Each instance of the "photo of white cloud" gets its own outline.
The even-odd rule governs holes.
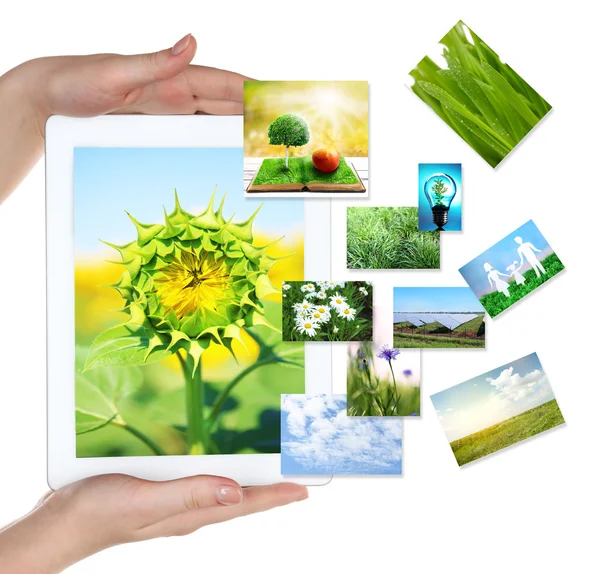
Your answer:
[[[348,474],[352,475],[367,474],[402,474],[402,421],[398,418],[368,417],[348,417],[346,413],[346,395],[305,395],[283,394],[281,398],[281,471],[283,475],[314,474]]]

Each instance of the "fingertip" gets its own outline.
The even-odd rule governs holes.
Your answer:
[[[287,498],[290,502],[294,502],[303,500],[309,497],[308,487],[294,483],[280,483],[277,487],[281,496]]]
[[[189,33],[175,43],[171,49],[172,56],[179,56],[185,52],[189,49],[191,44],[193,44],[195,48],[196,43],[195,39],[191,33]]]

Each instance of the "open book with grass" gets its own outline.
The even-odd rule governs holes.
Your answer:
[[[310,156],[289,158],[289,165],[286,169],[284,158],[265,158],[246,191],[250,192],[287,191],[296,192],[300,191],[323,192],[364,192],[366,189],[354,167],[341,156],[339,166],[333,172],[325,173],[316,169]]]

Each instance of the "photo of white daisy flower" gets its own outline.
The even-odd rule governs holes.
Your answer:
[[[371,341],[373,329],[373,302],[372,289],[368,289],[365,281],[318,281],[312,282],[296,281],[284,282],[283,285],[289,285],[282,302],[282,337],[284,341]]]
[[[335,294],[335,295],[330,297],[330,302],[333,308],[337,310],[342,309],[346,304],[346,298],[343,296],[339,294],[339,292]]]
[[[302,334],[308,335],[310,337],[315,337],[318,329],[319,329],[319,325],[314,321],[309,319],[305,319],[307,320],[297,322],[297,330]]]
[[[349,321],[353,321],[355,318],[356,314],[356,310],[355,309],[348,307],[344,307],[339,313],[340,316]]]

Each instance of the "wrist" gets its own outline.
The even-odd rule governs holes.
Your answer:
[[[0,532],[0,561],[7,572],[46,574],[53,574],[61,572],[69,566],[102,549],[102,546],[95,545],[85,526],[81,521],[76,509],[58,493],[53,493],[47,500],[27,515]]]
[[[42,59],[28,61],[10,70],[0,78],[0,99],[6,109],[10,109],[13,116],[19,118],[21,129],[26,131],[33,135],[44,138],[45,124],[52,112],[45,96],[45,90],[43,86],[45,82],[46,72]]]

